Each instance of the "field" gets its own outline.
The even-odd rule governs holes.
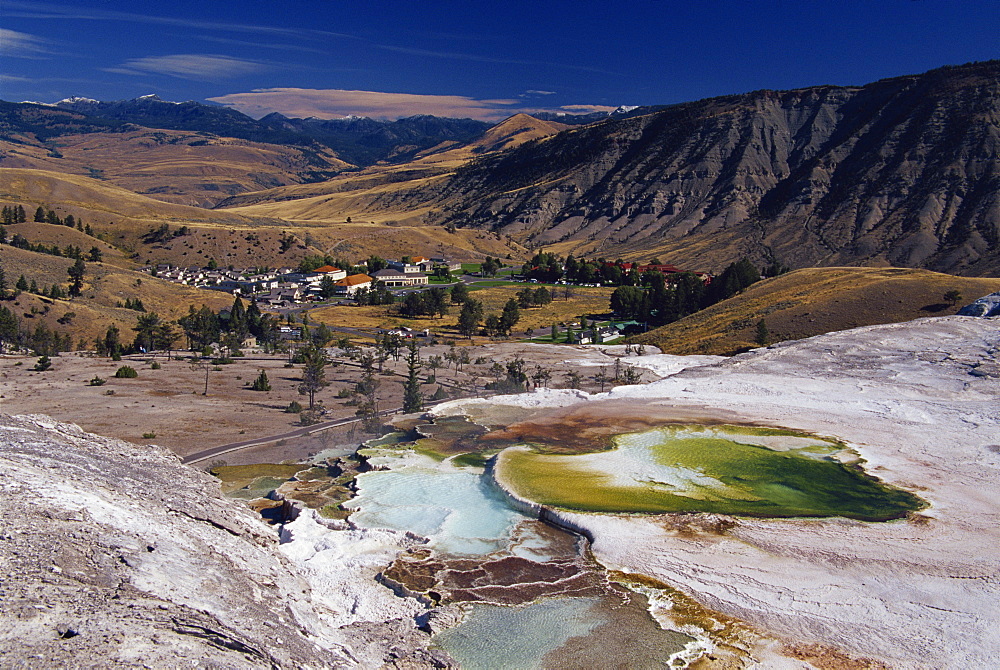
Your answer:
[[[346,326],[363,329],[390,328],[404,326],[419,330],[430,329],[435,332],[457,336],[456,324],[461,305],[452,305],[448,314],[441,318],[422,317],[418,318],[404,318],[391,307],[378,306],[334,305],[315,309],[309,312],[309,320],[333,326]],[[553,291],[557,288],[559,297],[548,305],[520,310],[520,319],[515,328],[515,334],[523,334],[528,329],[548,328],[553,323],[565,323],[577,321],[581,315],[604,314],[608,311],[608,301],[613,288],[570,287],[570,297],[564,300],[563,287],[551,287]],[[491,286],[473,292],[471,297],[483,303],[484,315],[499,314],[507,300],[515,298],[518,291],[536,285],[517,282],[483,282]]]
[[[284,411],[293,400],[307,406],[308,398],[298,393],[302,366],[287,367],[287,357],[251,353],[226,365],[199,365],[185,357],[127,356],[119,362],[85,353],[64,354],[52,358],[51,370],[34,372],[35,356],[0,355],[0,399],[4,412],[12,414],[41,413],[80,425],[86,430],[139,443],[156,442],[184,456],[220,445],[286,433],[299,429],[299,415]],[[442,344],[421,347],[423,394],[428,399],[440,389],[445,398],[484,394],[484,384],[494,378],[489,366],[518,356],[525,360],[529,375],[539,365],[551,372],[550,387],[567,387],[570,373],[578,373],[582,389],[597,390],[600,383],[593,378],[602,365],[613,365],[613,359],[592,348],[546,347],[512,342],[484,344],[466,349],[471,360],[459,370],[452,364],[440,368],[429,365],[430,357],[445,357],[450,347]],[[230,464],[273,462],[302,458],[326,448],[340,447],[350,452],[369,436],[354,423],[304,436],[280,440],[218,457]],[[357,405],[350,395],[361,376],[360,366],[336,352],[324,374],[329,385],[316,394],[316,404],[328,410],[323,420],[355,417]],[[402,382],[406,375],[405,357],[397,361],[389,358],[376,378],[379,382],[378,399],[380,409],[393,410],[402,406]],[[273,390],[266,392],[252,391],[249,384],[264,370]],[[136,379],[115,378],[115,371],[124,364],[138,371]],[[106,381],[100,385],[89,385],[95,377]]]

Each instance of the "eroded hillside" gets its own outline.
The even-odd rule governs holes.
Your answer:
[[[655,254],[687,267],[714,271],[743,254],[762,262],[776,259],[793,266],[861,264],[891,264],[975,275],[995,274],[1000,266],[997,247],[1000,231],[1000,62],[992,61],[881,81],[860,88],[816,87],[783,92],[763,91],[678,105],[654,114],[579,128],[478,161],[458,171],[437,200],[443,210],[438,220],[502,231],[529,245],[565,252],[646,257]]]

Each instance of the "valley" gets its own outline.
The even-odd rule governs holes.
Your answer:
[[[1,488],[0,560],[25,562],[28,572],[5,587],[0,665],[21,663],[20,646],[55,665],[189,662],[196,667],[574,668],[603,666],[744,669],[986,667],[1000,648],[996,560],[998,505],[988,494],[997,468],[1000,386],[996,317],[957,316],[965,305],[1000,290],[1000,62],[994,59],[856,85],[756,91],[686,102],[580,114],[514,113],[498,123],[418,114],[392,119],[248,116],[228,107],[146,97],[108,102],[72,97],[53,104],[0,102],[0,457],[9,481]]]

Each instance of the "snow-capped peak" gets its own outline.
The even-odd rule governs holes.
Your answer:
[[[96,104],[101,101],[85,97],[77,96],[72,96],[74,97],[65,98],[54,104],[57,105],[64,104],[85,103],[91,103]]]

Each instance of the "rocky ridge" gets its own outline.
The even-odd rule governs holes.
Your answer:
[[[442,205],[439,221],[495,229],[531,246],[596,255],[667,255],[673,263],[702,270],[717,270],[743,254],[763,263],[776,259],[794,267],[863,264],[921,267],[959,274],[985,276],[1000,270],[997,242],[1000,237],[1000,61],[989,61],[880,81],[861,87],[820,86],[788,91],[767,90],[682,104],[639,117],[596,123],[475,162],[460,170],[440,193],[427,194]]]
[[[409,617],[380,617],[378,595],[355,594],[376,616],[348,611],[316,591],[307,571],[279,549],[277,535],[243,505],[220,496],[215,479],[180,464],[176,456],[154,445],[142,446],[85,433],[77,427],[40,416],[0,416],[0,601],[0,665],[7,667],[172,667],[179,664],[211,668],[285,667],[304,668],[393,666],[424,667],[448,665],[448,658],[423,651],[427,638]],[[383,600],[402,601],[381,586]]]

